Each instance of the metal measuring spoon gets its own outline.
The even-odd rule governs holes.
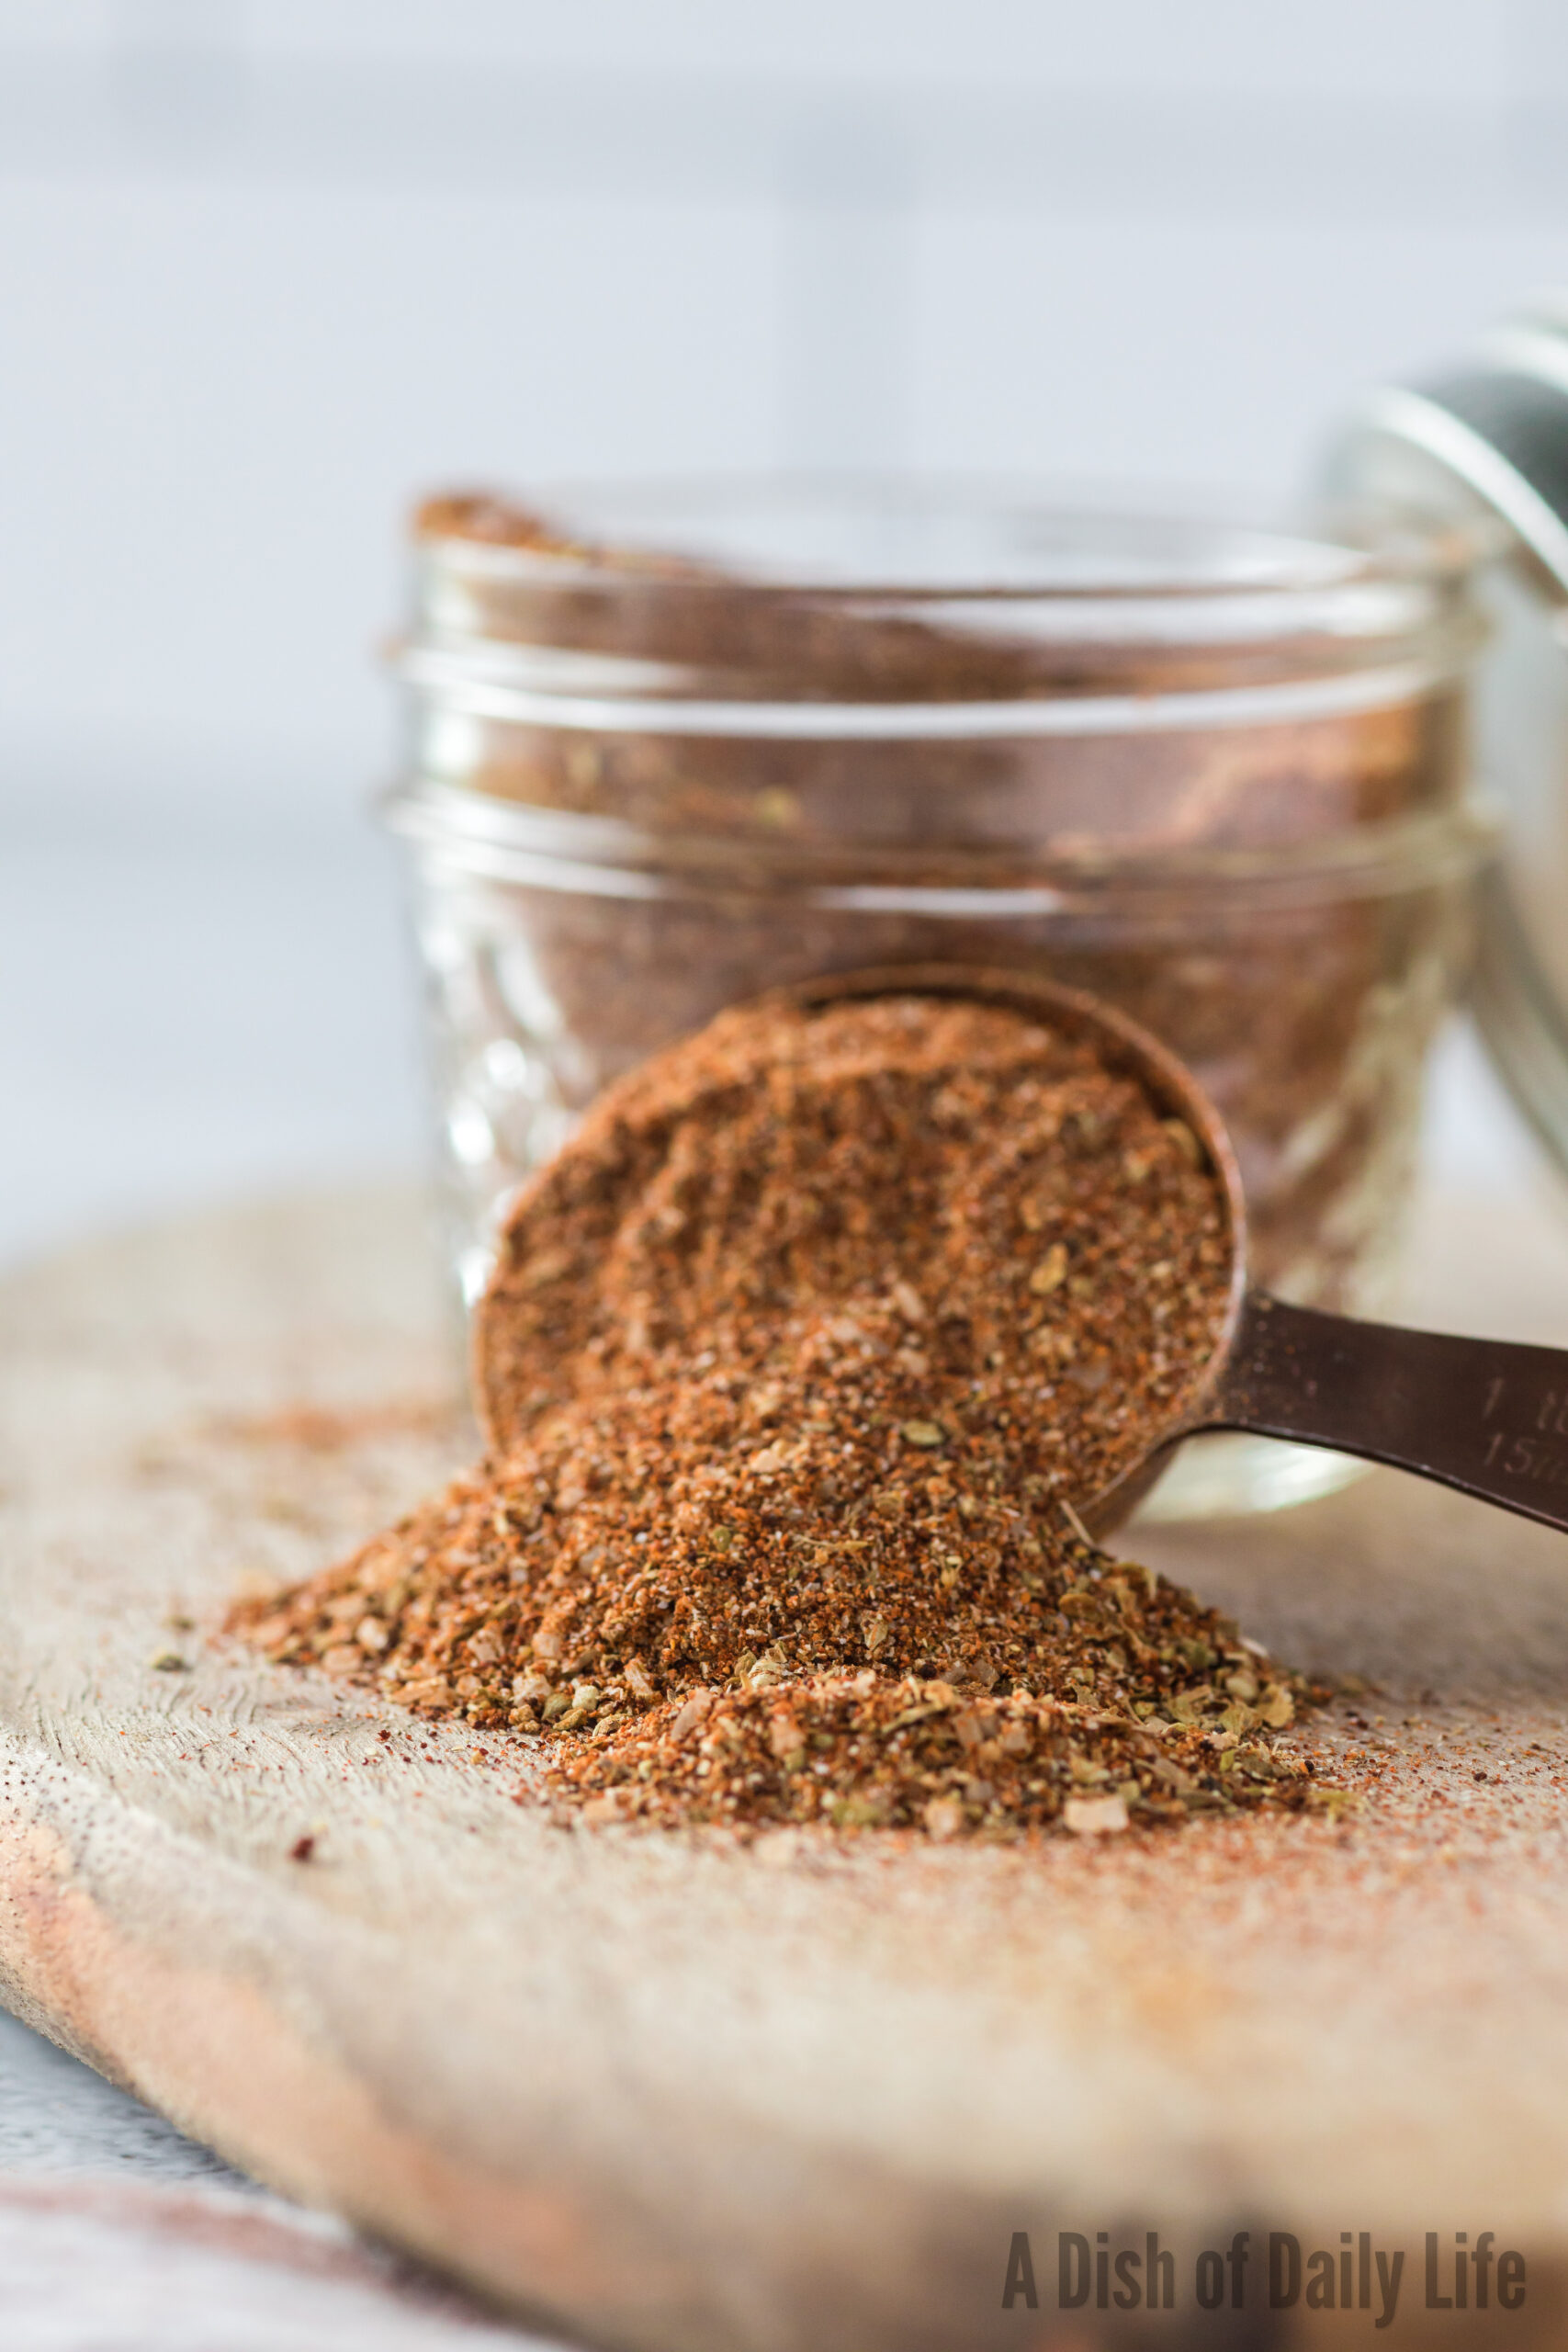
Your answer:
[[[1103,1062],[1134,1075],[1166,1113],[1183,1120],[1200,1140],[1221,1183],[1230,1231],[1232,1272],[1223,1337],[1176,1419],[1150,1432],[1147,1453],[1107,1490],[1078,1504],[1079,1514],[1097,1534],[1115,1525],[1151,1486],[1177,1443],[1203,1430],[1236,1430],[1323,1447],[1408,1470],[1555,1527],[1568,1530],[1568,1350],[1410,1330],[1288,1304],[1249,1285],[1246,1280],[1247,1214],[1239,1170],[1221,1117],[1185,1065],[1137,1023],[1089,994],[1024,974],[966,967],[921,965],[831,976],[780,991],[805,1007],[884,995],[968,997],[1037,1016],[1065,1034],[1091,1037]]]

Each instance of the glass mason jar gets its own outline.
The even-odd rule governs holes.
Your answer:
[[[417,519],[413,623],[396,654],[411,719],[405,772],[388,809],[411,854],[414,922],[427,985],[451,1260],[466,1297],[478,1295],[508,1198],[607,1080],[729,1004],[774,984],[860,966],[953,960],[1037,968],[1123,1006],[1190,1063],[1230,1125],[1250,1200],[1254,1278],[1296,1301],[1386,1312],[1412,1179],[1427,1051],[1466,957],[1469,889],[1486,835],[1467,797],[1466,682],[1478,632],[1459,539],[1354,547],[1219,522],[1065,510],[1014,493],[931,484],[715,484],[581,491],[551,499],[547,515],[478,496],[432,501]],[[1278,1503],[1337,1481],[1336,1459],[1239,1438],[1189,1448],[1155,1498],[1165,1512]]]

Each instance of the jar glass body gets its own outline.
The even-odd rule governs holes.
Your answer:
[[[954,961],[1036,968],[1122,1006],[1190,1063],[1230,1126],[1248,1193],[1253,1277],[1292,1299],[1376,1313],[1393,1300],[1429,1045],[1463,968],[1482,827],[1467,800],[1465,683],[1476,636],[1461,558],[1429,545],[1363,550],[1208,522],[1072,513],[1014,494],[880,485],[581,493],[550,521],[480,501],[429,508],[419,542],[415,623],[400,653],[412,718],[406,769],[389,810],[410,852],[413,918],[427,985],[449,1250],[466,1297],[478,1295],[508,1199],[609,1080],[728,1005],[773,985],[869,965]],[[1263,1504],[1319,1487],[1337,1474],[1326,1459],[1231,1439],[1190,1451],[1159,1490],[1168,1509]]]

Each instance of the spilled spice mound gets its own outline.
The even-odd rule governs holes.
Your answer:
[[[344,1563],[275,1600],[242,1604],[231,1623],[271,1656],[370,1687],[415,1710],[542,1738],[551,1793],[601,1819],[908,1826],[1012,1836],[1054,1822],[1101,1831],[1207,1809],[1313,1803],[1316,1786],[1302,1759],[1276,1743],[1304,1690],[1181,1589],[1098,1551],[1073,1513],[1133,1465],[1201,1375],[1224,1324],[1232,1259],[1225,1194],[1196,1136],[1091,1042],[1013,1004],[909,993],[808,1009],[777,999],[733,1012],[614,1087],[515,1208],[475,1334],[479,1399],[491,1449],[486,1463]]]

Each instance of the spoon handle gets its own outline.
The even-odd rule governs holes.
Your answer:
[[[1426,1333],[1317,1312],[1252,1292],[1247,1295],[1217,1395],[1202,1423],[1323,1446],[1406,1469],[1560,1529],[1568,1530],[1568,1350]]]

